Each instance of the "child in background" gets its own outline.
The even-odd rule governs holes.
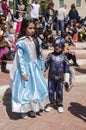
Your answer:
[[[49,46],[52,46],[54,38],[53,35],[50,24],[49,23],[46,27],[46,30],[44,34],[44,42],[45,44],[44,45],[47,50]]]
[[[36,33],[37,37],[39,37],[43,42],[44,38],[43,27],[43,25],[39,22],[41,21],[36,21],[35,23],[36,29]]]
[[[18,18],[14,18],[14,20],[16,23],[16,28],[15,33],[19,34],[20,32],[22,22],[23,18],[22,19],[21,14]]]
[[[65,41],[64,38],[60,37],[57,37],[54,41],[53,47],[54,45],[54,51],[51,53],[49,53],[46,59],[45,65],[46,67],[46,71],[49,67],[48,81],[48,85],[49,97],[50,103],[46,108],[46,109],[44,110],[49,111],[54,107],[57,107],[55,108],[59,111],[57,112],[63,113],[64,109],[63,108],[63,84],[65,84],[66,88],[69,84],[69,64],[67,59],[63,52],[64,50]],[[56,96],[55,98],[55,94],[56,92]]]
[[[77,67],[79,67],[78,63],[77,62],[76,53],[75,55],[75,50],[71,50],[70,48],[72,45],[75,46],[74,42],[72,42],[70,35],[66,33],[64,33],[64,36],[63,36],[65,40],[64,54],[67,56],[68,60],[72,60],[73,61],[73,65]]]

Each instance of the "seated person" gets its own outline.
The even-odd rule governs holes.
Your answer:
[[[50,24],[49,23],[46,27],[46,30],[44,34],[44,40],[47,45],[47,47],[52,46],[54,38],[52,32]]]
[[[69,24],[67,26],[65,31],[73,38],[74,34],[78,31],[77,30],[75,25],[77,24],[73,21],[75,20],[71,20]]]
[[[64,35],[65,43],[64,52],[68,59],[68,60],[72,60],[73,61],[73,65],[79,67],[78,62],[77,64],[76,56],[74,51],[71,51],[70,46],[73,45],[75,46],[75,44],[71,42],[71,40],[68,34],[66,32]]]

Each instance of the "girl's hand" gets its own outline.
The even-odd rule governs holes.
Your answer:
[[[28,77],[27,74],[23,74],[25,75],[22,75],[23,80],[28,81]]]
[[[46,77],[46,72],[44,71],[42,71],[44,77]]]

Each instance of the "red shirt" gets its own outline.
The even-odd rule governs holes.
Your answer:
[[[8,14],[8,7],[6,3],[6,2],[3,1],[1,5],[4,13],[7,17]]]

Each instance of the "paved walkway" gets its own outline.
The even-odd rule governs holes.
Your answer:
[[[73,67],[75,68],[75,72],[76,74],[74,87],[72,89],[69,93],[64,91],[64,112],[63,114],[59,114],[56,109],[55,111],[54,109],[49,112],[44,112],[39,115],[38,114],[36,118],[30,118],[30,117],[27,119],[26,120],[22,119],[20,114],[12,113],[11,110],[11,98],[9,84],[9,74],[7,74],[0,72],[0,130],[15,130],[13,129],[20,130],[86,130],[86,43],[77,43],[76,46],[76,51],[78,62],[80,66],[81,67]],[[49,50],[43,50],[44,56],[45,57],[51,50],[52,52],[52,48],[49,48]],[[8,64],[8,68],[10,69],[12,64]],[[46,78],[47,80],[47,75]]]

